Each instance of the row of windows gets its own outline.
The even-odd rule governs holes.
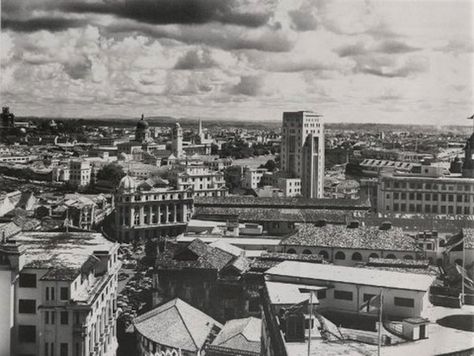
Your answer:
[[[54,301],[55,299],[55,288],[53,287],[46,287],[45,290],[45,300],[50,301]],[[60,287],[60,300],[65,301],[67,301],[69,298],[69,288],[67,287]]]
[[[337,251],[334,257],[337,260],[345,260],[346,258],[346,254],[341,251]],[[358,252],[354,252],[350,258],[354,261],[362,261],[362,255]],[[320,256],[324,259],[329,259],[329,254],[326,250],[322,250],[317,254]],[[390,259],[395,259],[397,258],[395,254],[388,254],[383,258]],[[376,253],[371,253],[368,258],[379,258],[379,255]],[[291,248],[287,250],[287,253],[294,254],[296,254],[296,250]],[[306,249],[301,252],[304,254],[312,254],[311,250],[307,249]],[[403,258],[407,260],[409,260],[413,259],[413,256],[409,255],[405,255]]]
[[[393,199],[397,200],[399,199],[404,200],[408,198],[410,200],[418,200],[420,201],[424,199],[426,201],[445,201],[454,202],[456,197],[456,202],[464,202],[469,203],[471,199],[469,195],[463,194],[459,194],[455,195],[453,194],[421,193],[403,193],[393,192]],[[390,193],[386,193],[386,199],[390,199],[391,197]],[[474,202],[474,197],[472,199]]]
[[[457,206],[455,207],[451,205],[446,206],[445,204],[440,206],[436,205],[425,205],[423,209],[423,204],[409,204],[401,203],[403,204],[395,203],[393,205],[393,212],[427,213],[431,213],[438,214],[436,213],[445,214],[458,214],[471,215],[471,208],[468,206]],[[386,205],[386,211],[390,211],[390,205]]]
[[[44,352],[45,356],[55,356],[55,344],[52,342],[45,342],[44,347]],[[60,351],[59,356],[68,356],[69,354],[69,347],[68,343],[60,343]],[[76,355],[79,355],[79,343],[76,343]]]
[[[397,306],[413,308],[414,306],[414,299],[408,298],[398,297],[394,297],[394,305]],[[352,301],[353,299],[353,292],[349,291],[334,290],[334,299]],[[370,294],[365,294],[364,292],[363,298],[364,302],[370,299],[376,295]]]
[[[467,192],[471,190],[472,185],[468,184],[445,184],[433,183],[411,182],[402,182],[394,181],[396,182],[389,181],[385,181],[385,188],[392,188],[399,189],[397,188],[406,189],[415,189],[438,190],[438,189],[442,190],[455,191],[453,190],[461,191],[465,191]]]
[[[45,311],[45,324],[49,324],[54,325],[56,321],[56,311]],[[69,312],[67,311],[61,311],[60,314],[60,324],[63,325],[68,325],[69,323]],[[79,313],[75,312],[74,315],[74,323],[79,325],[80,321],[80,317]]]

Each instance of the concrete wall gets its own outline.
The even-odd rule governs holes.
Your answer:
[[[14,297],[14,289],[11,283],[12,276],[12,272],[8,269],[2,269],[0,272],[0,316],[1,314],[0,323],[0,355],[11,355],[11,344],[10,340],[11,336],[11,329],[13,326],[13,319],[14,307],[13,303]]]

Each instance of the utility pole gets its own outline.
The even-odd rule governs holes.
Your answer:
[[[311,338],[312,320],[312,299],[313,293],[310,289],[310,295],[308,307],[309,320],[308,337],[308,350],[307,355],[310,356],[311,352]]]

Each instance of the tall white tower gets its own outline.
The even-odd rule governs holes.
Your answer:
[[[294,177],[300,178],[302,185],[302,196],[309,198],[323,198],[324,190],[324,173],[325,161],[324,154],[325,150],[324,137],[324,124],[322,116],[310,111],[300,111],[296,112],[283,112],[282,136],[281,151],[281,170]]]
[[[183,157],[183,136],[182,129],[179,123],[176,123],[172,131],[172,152],[176,158],[180,158]]]

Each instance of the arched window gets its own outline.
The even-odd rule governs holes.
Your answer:
[[[393,254],[389,254],[385,257],[388,259],[396,259],[396,256]]]
[[[287,250],[287,253],[292,254],[296,254],[296,250],[295,250],[291,248]]]
[[[305,251],[304,249],[302,253],[305,254],[312,254],[312,253],[309,249],[305,249]]]
[[[404,258],[406,260],[413,260],[413,257],[410,255],[405,255]]]
[[[456,259],[455,262],[456,264],[462,266],[463,262],[462,259]]]
[[[324,250],[322,250],[319,252],[319,256],[323,257],[322,258],[327,260],[329,257],[328,252]]]
[[[345,260],[345,255],[342,251],[338,251],[335,255],[335,259],[338,260]]]
[[[352,255],[352,260],[357,261],[361,261],[362,259],[362,255],[358,252],[354,252]]]
[[[379,258],[378,254],[376,253],[371,253],[369,256],[369,258]]]

